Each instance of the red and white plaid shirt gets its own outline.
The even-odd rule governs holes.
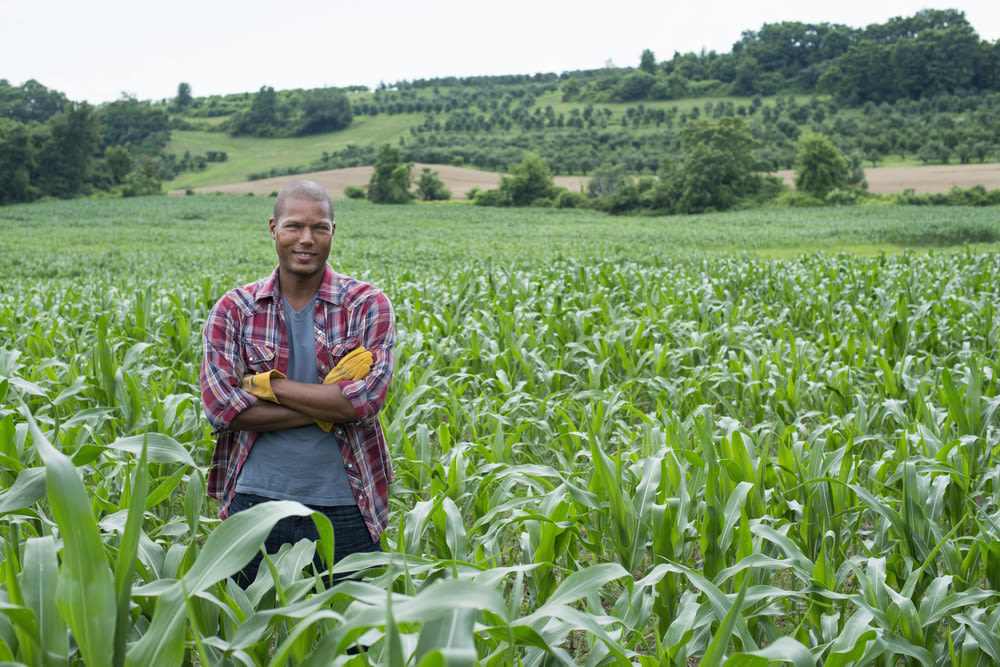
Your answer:
[[[363,379],[337,383],[359,416],[359,421],[334,425],[331,434],[337,439],[354,495],[374,542],[388,524],[388,486],[394,476],[378,414],[386,397],[394,369],[395,328],[392,307],[386,296],[374,286],[339,274],[328,265],[314,304],[314,331],[319,383],[344,355],[362,345],[374,355],[371,370]],[[219,517],[225,519],[235,492],[237,477],[259,432],[228,429],[234,417],[261,399],[241,389],[242,375],[275,369],[287,374],[289,351],[276,267],[271,276],[227,292],[210,311],[203,334],[203,355],[200,376],[203,407],[217,437],[207,482],[208,494],[221,501]]]

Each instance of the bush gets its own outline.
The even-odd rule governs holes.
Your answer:
[[[792,191],[794,192],[787,192],[774,199],[774,205],[780,207],[820,207],[825,205],[823,201],[804,192]]]
[[[557,195],[555,202],[555,208],[581,208],[586,205],[587,199],[582,193],[563,190]]]
[[[476,192],[473,199],[473,203],[478,206],[511,206],[511,201],[503,192],[498,189],[492,189],[490,190],[480,190]]]
[[[428,167],[424,167],[420,176],[417,182],[417,196],[424,201],[444,201],[451,199],[451,192],[440,179],[437,172],[432,170]]]
[[[857,193],[849,189],[842,189],[836,188],[829,191],[824,198],[825,203],[828,205],[840,206],[847,205],[854,205],[857,201]]]
[[[140,171],[133,171],[125,177],[121,190],[122,197],[129,197],[162,194],[161,184],[159,180]]]
[[[367,198],[363,187],[355,185],[349,185],[344,187],[344,193],[347,198],[358,200]]]

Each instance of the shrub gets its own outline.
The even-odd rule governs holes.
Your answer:
[[[580,208],[585,206],[587,199],[582,193],[563,190],[557,195],[555,202],[555,208]]]
[[[498,189],[492,189],[490,190],[480,190],[476,192],[473,199],[473,203],[478,206],[507,206],[511,205],[511,201],[503,192]]]
[[[801,192],[793,191],[782,194],[774,200],[774,205],[780,207],[819,207],[824,205],[823,201],[805,192]]]
[[[347,198],[358,200],[367,198],[363,187],[355,185],[349,185],[344,187],[344,193]]]

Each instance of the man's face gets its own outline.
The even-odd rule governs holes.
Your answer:
[[[275,244],[280,270],[283,274],[300,278],[309,278],[322,273],[329,255],[335,226],[330,217],[327,202],[304,199],[290,199],[284,202],[277,218],[271,218],[269,225],[271,234]]]

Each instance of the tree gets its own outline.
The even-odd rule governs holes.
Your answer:
[[[727,117],[714,122],[707,120],[691,120],[680,130],[682,149],[686,157],[669,186],[674,189],[677,213],[693,213],[708,210],[725,210],[732,207],[740,196],[752,193],[759,185],[759,179],[756,175],[756,164],[752,151],[756,142],[746,121],[737,117]]]
[[[335,88],[309,90],[304,94],[302,123],[298,135],[305,135],[337,131],[349,127],[352,121],[352,112],[350,100],[344,92]]]
[[[417,196],[424,201],[443,201],[451,198],[451,192],[440,179],[437,172],[432,170],[428,167],[424,167],[420,177],[417,182]]]
[[[521,163],[510,165],[511,176],[502,177],[500,188],[501,193],[515,206],[527,206],[540,199],[553,196],[555,189],[553,175],[546,161],[536,153],[529,151],[524,151]]]
[[[654,53],[649,49],[644,49],[640,58],[639,70],[651,74],[656,74],[656,61]]]
[[[234,136],[247,135],[262,137],[268,137],[275,136],[281,128],[279,121],[277,96],[272,86],[262,86],[252,99],[250,109],[234,114],[230,122],[230,134]]]
[[[70,197],[81,192],[90,175],[94,156],[100,144],[99,121],[94,108],[86,103],[68,103],[64,110],[53,116],[38,139],[41,143],[38,162],[40,184],[43,193],[61,198]]]
[[[17,87],[10,85],[6,79],[0,79],[0,117],[13,119],[23,123],[28,123],[35,121],[44,123],[64,108],[68,101],[64,94],[54,90],[50,90],[36,80],[32,79]]]
[[[818,199],[824,199],[830,191],[845,187],[847,183],[848,161],[825,135],[806,131],[799,139],[799,151],[796,159],[795,184],[797,190],[806,192]]]
[[[32,198],[31,175],[34,159],[30,133],[26,124],[0,117],[0,205],[30,201]]]
[[[132,170],[132,159],[125,147],[119,145],[106,149],[105,154],[105,161],[111,174],[112,180],[115,185],[121,184],[125,178]]]
[[[402,163],[399,149],[385,143],[379,148],[372,176],[368,185],[368,198],[372,203],[393,204],[401,204],[408,203],[414,198],[409,189],[411,184],[410,165]]]
[[[178,111],[182,111],[189,107],[193,101],[190,84],[181,81],[178,86],[176,97],[174,99],[174,106]]]
[[[623,101],[633,101],[646,99],[651,89],[656,82],[656,77],[644,71],[635,71],[622,78],[615,90],[616,97]]]
[[[120,99],[102,106],[98,111],[103,146],[123,146],[132,154],[137,156],[142,155],[157,156],[163,151],[170,139],[170,130],[169,117],[165,109],[153,107],[150,101],[140,101],[129,95],[123,95]]]

